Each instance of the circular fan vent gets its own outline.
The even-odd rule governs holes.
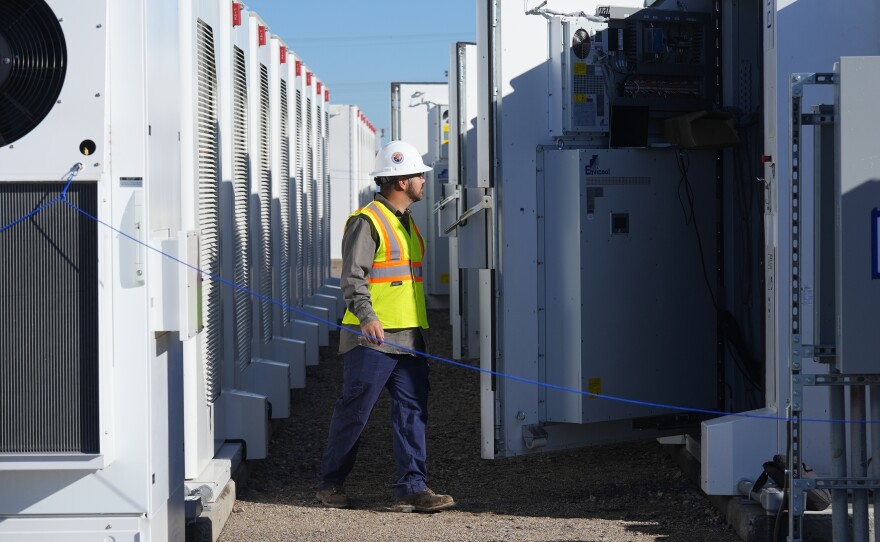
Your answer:
[[[582,28],[575,32],[572,38],[572,49],[576,57],[580,59],[586,58],[590,52],[591,48],[591,39],[588,32]]]
[[[67,63],[66,45],[61,27],[51,8],[43,0],[3,0],[0,4],[0,147],[8,145],[29,133],[46,117],[58,98],[65,78]]]

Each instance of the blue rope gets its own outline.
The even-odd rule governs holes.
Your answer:
[[[77,174],[82,168],[82,163],[76,163],[69,171],[67,181],[62,191],[61,195],[40,206],[23,216],[7,224],[0,229],[0,233],[1,233],[21,222],[22,222],[35,215],[61,200],[66,200],[67,193],[70,186]]]
[[[66,200],[67,193],[71,184],[78,173],[83,167],[83,163],[78,163],[71,167],[69,174],[69,178],[64,188],[63,188],[60,198]]]
[[[388,345],[413,354],[454,366],[514,381],[568,393],[572,393],[593,398],[609,400],[623,403],[660,409],[711,415],[716,416],[731,416],[769,420],[778,422],[791,420],[784,416],[760,415],[741,412],[729,412],[672,405],[637,400],[610,395],[589,392],[574,388],[547,383],[478,367],[436,356],[385,341]],[[266,301],[291,312],[349,333],[365,337],[362,333],[302,311],[194,266],[143,242],[101,220],[70,202],[62,195],[18,220],[14,221],[13,224],[21,221],[60,200],[79,213],[110,229],[120,235],[152,251],[214,280],[232,287],[258,299]],[[871,424],[880,423],[880,420],[861,420],[810,418],[799,418],[800,422],[843,423],[850,424]],[[0,230],[5,230],[8,226]]]
[[[16,225],[22,222],[35,215],[63,199],[59,196],[38,207],[20,218],[16,219],[11,222],[0,228],[0,233],[2,233]]]

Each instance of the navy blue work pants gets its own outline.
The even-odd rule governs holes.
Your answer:
[[[424,357],[405,354],[387,354],[361,345],[344,354],[344,379],[342,396],[336,402],[331,421],[328,440],[318,478],[319,490],[342,485],[354,466],[361,435],[383,388],[388,388],[392,399],[391,417],[394,459],[396,463],[398,479],[394,485],[395,498],[400,498],[426,489],[427,474],[425,432],[429,386],[429,367]]]

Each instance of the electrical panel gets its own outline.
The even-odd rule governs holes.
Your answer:
[[[658,10],[650,8],[599,7],[595,16],[607,18],[607,23],[596,23],[584,18],[569,18],[562,21],[563,52],[562,56],[563,118],[563,132],[570,134],[588,132],[608,134],[610,147],[645,147],[664,142],[661,125],[665,119],[689,112],[714,109],[716,61],[712,57],[709,14],[701,12]]]
[[[711,94],[711,70],[709,24],[709,14],[684,11],[670,11],[642,9],[622,19],[610,19],[607,29],[601,32],[608,35],[608,63],[615,76],[615,103],[627,105],[645,105],[663,110],[691,110],[709,105]]]

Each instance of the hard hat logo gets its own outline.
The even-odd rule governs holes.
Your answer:
[[[403,154],[399,152],[394,152],[391,157],[392,161],[396,164],[401,164],[404,160],[404,156]]]

